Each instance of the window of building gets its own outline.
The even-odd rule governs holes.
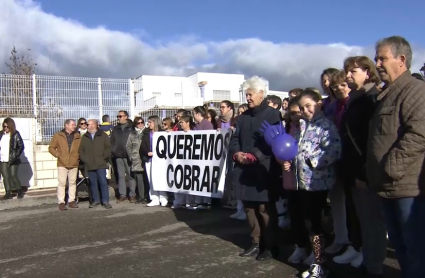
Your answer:
[[[155,96],[160,97],[161,96],[161,92],[153,92],[152,94],[155,98]]]
[[[213,90],[213,100],[230,100],[231,92],[232,91],[226,90]]]

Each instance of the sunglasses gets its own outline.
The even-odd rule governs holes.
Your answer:
[[[162,123],[163,126],[167,126],[167,124],[166,123]]]
[[[80,125],[82,126],[83,125],[87,125],[87,123],[85,122],[81,122]]]
[[[117,118],[121,118],[126,116],[125,115],[118,115]]]
[[[3,129],[8,128],[8,126],[7,125],[3,125]]]
[[[142,121],[138,122],[136,123],[138,124],[144,124],[144,122]]]

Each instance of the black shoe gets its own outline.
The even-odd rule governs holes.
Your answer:
[[[272,254],[269,250],[265,249],[264,251],[259,254],[258,255],[256,258],[257,261],[263,261],[268,260],[273,258]]]
[[[17,198],[20,199],[22,199],[24,196],[23,192],[21,191],[23,190],[18,190],[17,194]]]
[[[135,203],[136,204],[147,204],[147,200],[143,198],[139,198]]]
[[[250,248],[245,250],[245,251],[240,254],[239,255],[239,256],[244,257],[250,257],[258,255],[260,251],[259,248],[259,244],[254,243]]]
[[[10,192],[11,191],[6,191],[6,193],[3,197],[3,200],[12,199],[13,198]]]
[[[90,208],[95,208],[100,206],[100,203],[96,202],[94,202],[90,204],[89,207]]]
[[[103,203],[103,207],[106,209],[110,209],[113,207],[109,204],[111,203]]]

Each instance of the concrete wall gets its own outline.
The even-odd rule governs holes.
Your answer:
[[[19,131],[24,142],[24,151],[21,157],[21,163],[18,169],[18,176],[22,186],[28,187],[30,190],[35,189],[57,187],[57,168],[56,159],[49,154],[48,149],[48,145],[36,145],[37,129],[37,123],[34,118],[22,117],[12,117],[14,120],[18,131]],[[4,191],[3,179],[0,179],[0,191]],[[4,118],[0,118],[0,122],[3,122]]]
[[[45,188],[56,187],[58,182],[57,179],[58,172],[57,169],[57,159],[52,156],[48,151],[48,145],[35,145],[35,162],[36,178],[34,187],[41,188]]]

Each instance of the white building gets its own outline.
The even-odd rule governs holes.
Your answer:
[[[142,105],[144,107],[154,107],[159,108],[164,107],[192,107],[202,105],[209,102],[218,102],[224,100],[229,100],[238,103],[240,99],[239,94],[240,85],[244,82],[244,75],[234,74],[208,73],[199,72],[187,77],[167,76],[159,76],[143,75],[136,80],[141,81],[140,85],[136,86],[136,106]]]
[[[161,116],[162,118],[174,115],[176,109],[183,108],[190,108],[207,104],[209,107],[218,109],[221,101],[228,100],[234,103],[236,107],[241,103],[246,103],[245,95],[241,90],[241,85],[245,80],[244,75],[238,74],[206,73],[199,72],[187,77],[173,76],[161,76],[143,75],[135,80],[135,105],[136,111],[142,111],[141,116],[147,116],[153,113]],[[283,98],[288,96],[288,92],[273,91],[269,91],[268,94],[273,94]]]

